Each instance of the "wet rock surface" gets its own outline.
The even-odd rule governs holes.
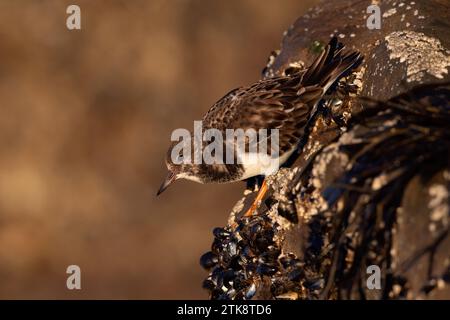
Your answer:
[[[267,179],[269,192],[253,217],[242,217],[258,191],[247,190],[232,211],[227,226],[214,229],[211,250],[201,257],[201,264],[209,273],[203,284],[212,299],[383,299],[450,298],[450,241],[449,232],[450,148],[450,92],[448,68],[450,29],[448,12],[443,1],[412,2],[384,1],[381,5],[383,18],[381,30],[367,30],[367,2],[332,1],[323,3],[295,22],[285,35],[280,52],[273,54],[262,76],[289,72],[289,68],[297,68],[310,63],[322,43],[327,43],[331,35],[337,35],[346,46],[362,51],[365,58],[360,68],[339,81],[326,100],[331,111],[319,114],[302,151],[293,164]],[[368,266],[379,266],[381,289],[368,289]],[[340,12],[349,19],[332,19],[336,12]],[[416,64],[419,55],[422,62]]]

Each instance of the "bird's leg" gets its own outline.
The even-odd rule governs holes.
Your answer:
[[[257,186],[262,182],[261,186],[258,192],[257,196],[251,206],[246,212],[243,217],[248,217],[252,216],[254,212],[258,208],[258,204],[263,198],[267,190],[267,187],[264,176],[256,176],[247,179],[246,182],[247,183],[246,190],[255,191],[256,187]],[[230,223],[231,230],[236,230],[237,226],[238,228],[238,222],[234,221]]]
[[[257,209],[260,203],[264,197],[268,189],[267,184],[265,178],[258,193],[254,201],[251,206],[244,215],[244,217],[248,217],[252,216]]]

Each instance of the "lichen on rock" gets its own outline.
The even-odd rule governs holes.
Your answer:
[[[385,37],[390,59],[399,59],[400,63],[406,63],[406,82],[419,82],[428,74],[438,79],[443,79],[444,75],[448,74],[448,67],[450,67],[450,51],[444,49],[440,41],[435,38],[429,37],[422,33],[404,30],[405,31],[396,31],[391,33]]]

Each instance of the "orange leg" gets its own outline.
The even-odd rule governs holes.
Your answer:
[[[266,180],[264,180],[258,193],[252,205],[251,206],[244,215],[245,217],[249,217],[253,215],[257,209],[260,203],[263,199],[268,189],[267,187]]]

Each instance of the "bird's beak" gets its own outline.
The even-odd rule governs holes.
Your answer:
[[[176,174],[175,174],[171,171],[169,171],[169,172],[165,179],[161,185],[157,193],[157,196],[161,194],[170,184],[176,180]]]

